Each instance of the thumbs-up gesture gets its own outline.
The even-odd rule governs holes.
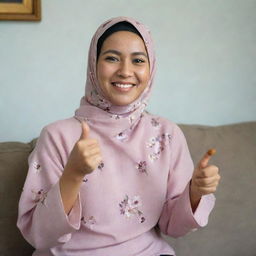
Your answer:
[[[97,168],[102,160],[99,144],[97,140],[95,139],[90,138],[89,133],[90,133],[90,129],[87,123],[83,121],[82,120],[81,126],[82,130],[81,135],[79,139],[74,146],[69,157],[67,164],[65,168],[69,169],[73,172],[79,175],[83,175],[83,176],[90,173]]]
[[[191,182],[190,192],[191,194],[191,201],[192,203],[200,200],[201,196],[209,194],[215,192],[219,183],[220,179],[219,170],[217,166],[212,165],[208,165],[209,160],[210,160],[212,155],[214,155],[216,151],[212,149],[207,152],[199,162],[197,166],[194,171]]]

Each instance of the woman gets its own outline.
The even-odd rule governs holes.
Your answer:
[[[163,233],[176,237],[184,235],[191,230],[206,225],[215,200],[213,194],[218,184],[219,178],[218,167],[207,165],[210,157],[207,153],[194,170],[194,168],[184,136],[178,126],[168,120],[149,114],[145,110],[151,89],[155,71],[155,57],[150,32],[145,26],[131,18],[119,17],[107,21],[99,27],[92,39],[89,51],[86,90],[79,109],[75,113],[75,117],[49,124],[42,131],[35,148],[29,158],[29,170],[19,205],[18,225],[23,235],[36,249],[33,255],[63,255],[126,256],[135,255],[144,256],[175,255],[174,251],[159,235],[154,229],[157,225]]]

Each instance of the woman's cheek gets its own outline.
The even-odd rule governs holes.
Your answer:
[[[150,76],[149,72],[147,68],[142,68],[144,69],[139,70],[138,74],[139,78],[142,83],[147,84],[149,80]]]

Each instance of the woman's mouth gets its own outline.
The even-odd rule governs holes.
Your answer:
[[[117,91],[122,92],[127,92],[131,90],[135,85],[136,84],[128,83],[120,83],[115,82],[111,83]]]

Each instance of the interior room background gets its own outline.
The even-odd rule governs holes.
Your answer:
[[[89,1],[81,0],[70,1],[66,0],[42,0],[42,18],[41,22],[5,21],[0,21],[0,141],[20,141],[27,142],[38,136],[42,128],[51,122],[73,116],[75,110],[79,105],[80,99],[83,95],[86,76],[87,56],[90,40],[97,27],[106,19],[117,16],[131,16],[148,25],[154,38],[157,57],[157,71],[152,94],[148,109],[152,113],[165,117],[177,123],[211,125],[223,125],[233,123],[256,120],[256,0],[139,0],[93,0]]]

